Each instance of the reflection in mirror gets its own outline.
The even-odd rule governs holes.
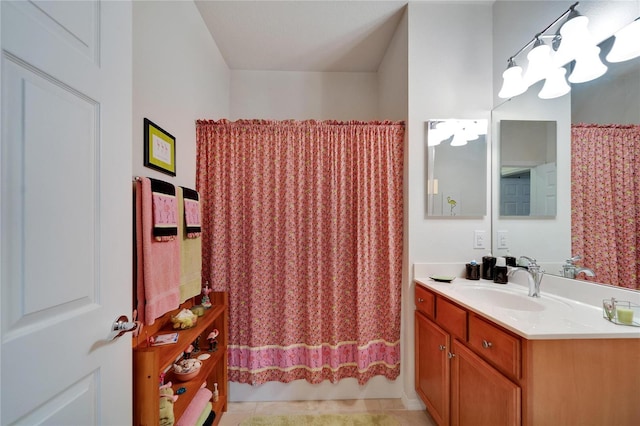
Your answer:
[[[500,120],[500,216],[511,216],[554,217],[556,213],[557,183],[556,178],[557,174],[556,165],[557,157],[556,152],[557,126],[555,121]]]
[[[438,217],[478,217],[486,215],[486,203],[487,143],[486,139],[487,129],[487,120],[431,120],[427,122],[427,192],[427,215]]]
[[[586,83],[572,84],[570,93],[560,98],[545,100],[535,97],[541,87],[534,87],[530,92],[497,106],[492,112],[492,129],[494,136],[500,133],[499,120],[556,120],[558,128],[557,141],[557,178],[558,190],[556,219],[539,221],[512,217],[493,216],[493,255],[503,255],[508,248],[513,255],[525,254],[536,257],[548,274],[578,278],[604,284],[616,284],[639,289],[637,280],[611,278],[614,271],[635,269],[639,277],[637,237],[631,251],[635,256],[621,261],[612,257],[613,247],[625,242],[620,233],[626,226],[614,227],[615,232],[609,232],[598,226],[596,236],[584,235],[585,227],[578,234],[574,228],[578,222],[572,211],[580,201],[592,207],[596,194],[580,197],[571,183],[577,181],[572,174],[572,161],[578,154],[571,138],[571,131],[581,127],[590,131],[595,127],[626,127],[640,124],[640,58],[618,63],[606,62],[606,55],[610,51],[613,40],[600,38],[601,58],[610,68],[604,76]],[[611,34],[637,17],[640,12],[640,2],[584,2],[583,14],[589,17],[589,25],[601,34]],[[609,190],[608,199],[613,205],[596,209],[598,215],[614,215],[621,209],[640,209],[640,203],[636,195],[635,201],[615,204],[618,189]],[[580,150],[594,150],[595,157],[583,161],[583,167],[591,172],[600,171],[606,159],[594,149],[601,150],[605,147],[592,140]],[[519,8],[508,8],[514,2],[498,2],[497,8],[505,7],[510,12],[526,16],[541,7],[535,2],[518,3]],[[589,256],[584,245],[587,240],[594,241],[589,245],[607,247],[606,256]],[[508,247],[501,249],[496,237],[497,232],[508,232]],[[628,169],[622,174],[623,180],[640,175],[637,169]],[[492,196],[492,205],[495,212],[499,208],[497,197]],[[586,216],[582,223],[591,224],[592,218]],[[493,177],[499,180],[499,170],[493,170]],[[602,179],[596,179],[591,185],[602,185]],[[494,183],[491,194],[497,194],[499,190]],[[506,21],[502,28],[511,28],[511,21]],[[621,151],[620,145],[615,145],[614,151]],[[502,23],[493,21],[498,28]],[[638,194],[637,189],[628,194]],[[636,152],[640,143],[636,141]],[[493,143],[496,148],[497,139]]]

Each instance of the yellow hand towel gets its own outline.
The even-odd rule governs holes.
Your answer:
[[[179,213],[178,224],[178,235],[180,242],[181,263],[180,274],[180,299],[181,303],[201,293],[201,288],[202,254],[201,238],[187,238],[184,214],[184,201],[182,187],[176,186],[176,193],[178,200],[178,209]]]

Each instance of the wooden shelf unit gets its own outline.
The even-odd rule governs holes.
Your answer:
[[[216,416],[213,425],[217,425],[222,415],[227,409],[228,382],[227,365],[228,321],[228,294],[224,292],[212,292],[210,295],[212,307],[206,310],[204,315],[198,318],[196,326],[185,330],[174,330],[169,319],[183,308],[190,308],[194,303],[186,302],[178,309],[167,313],[150,326],[145,326],[141,334],[133,343],[133,424],[155,426],[159,424],[159,386],[160,374],[166,371],[165,383],[171,381],[174,394],[183,386],[186,390],[173,405],[176,423],[183,414],[204,381],[208,389],[213,391],[214,383],[218,383],[219,400],[211,403]],[[170,366],[183,355],[183,351],[200,335],[200,352],[192,355],[194,357],[205,353],[211,355],[209,359],[204,360],[200,371],[196,377],[186,382],[177,381]],[[178,343],[159,346],[148,346],[146,337],[172,332],[179,332]],[[214,328],[219,330],[217,350],[209,353],[209,344],[206,339],[208,335]]]

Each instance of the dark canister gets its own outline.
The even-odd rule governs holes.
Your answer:
[[[482,258],[482,279],[493,280],[494,274],[494,269],[496,262],[496,258],[491,255],[487,255]]]
[[[512,256],[508,255],[507,255],[505,256],[504,257],[506,262],[506,266],[509,267],[515,267],[517,266],[516,262],[516,258]]]
[[[470,280],[479,280],[481,274],[480,269],[480,265],[475,262],[476,261],[470,261],[472,262],[466,264],[466,278]]]
[[[503,256],[496,259],[496,264],[494,268],[494,283],[505,284],[508,282],[508,269],[506,265],[506,260]]]

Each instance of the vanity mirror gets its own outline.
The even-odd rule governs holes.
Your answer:
[[[434,217],[481,217],[486,215],[487,182],[487,120],[470,120],[448,119],[446,120],[431,120],[426,123],[427,147],[427,216]]]
[[[492,145],[495,151],[499,151],[502,136],[501,122],[509,120],[524,121],[556,121],[557,130],[557,208],[555,217],[544,219],[521,216],[517,217],[493,214],[493,255],[503,255],[508,252],[514,256],[525,255],[536,257],[548,274],[563,276],[563,265],[574,256],[580,255],[584,258],[585,253],[572,252],[576,240],[581,241],[591,237],[572,233],[572,209],[576,206],[577,188],[572,188],[572,159],[577,155],[571,139],[572,127],[580,123],[595,124],[640,125],[640,58],[620,63],[607,63],[606,57],[613,40],[609,37],[600,43],[601,59],[608,65],[608,71],[603,77],[586,83],[572,84],[570,93],[559,98],[544,100],[537,97],[542,87],[542,81],[525,93],[500,104],[492,112]],[[640,2],[585,2],[581,12],[590,18],[590,27],[603,34],[612,34],[617,28],[603,28],[612,23],[619,27],[640,15]],[[637,260],[617,261],[615,256],[594,260],[581,259],[576,261],[577,265],[593,269],[596,277],[588,278],[600,283],[610,283],[616,281],[612,277],[616,270],[633,268],[637,271]],[[607,248],[620,245],[622,227],[617,227],[615,232],[603,232],[594,239],[600,245]],[[624,209],[640,209],[639,205],[615,204],[617,188],[613,186],[609,193],[598,197],[613,199],[610,208],[599,210],[603,214],[613,215]],[[603,169],[607,159],[601,154],[597,154],[583,166],[591,171]],[[494,167],[492,194],[499,194],[500,167]],[[492,196],[492,210],[500,213],[499,196]],[[628,177],[640,173],[629,169],[621,174]],[[628,286],[629,279],[619,279],[618,284]],[[588,148],[601,145],[595,140],[587,144]],[[500,159],[497,153],[493,157],[494,164],[499,164]],[[594,203],[593,195],[585,203]],[[585,274],[579,274],[578,278],[585,279]],[[638,230],[630,232],[637,236]],[[537,7],[532,2],[528,7]],[[619,150],[614,144],[613,151]]]
[[[500,175],[499,198],[500,216],[554,217],[556,213],[556,176],[557,172],[556,145],[557,127],[555,121],[517,120],[501,120],[500,125],[500,161],[499,165]]]

